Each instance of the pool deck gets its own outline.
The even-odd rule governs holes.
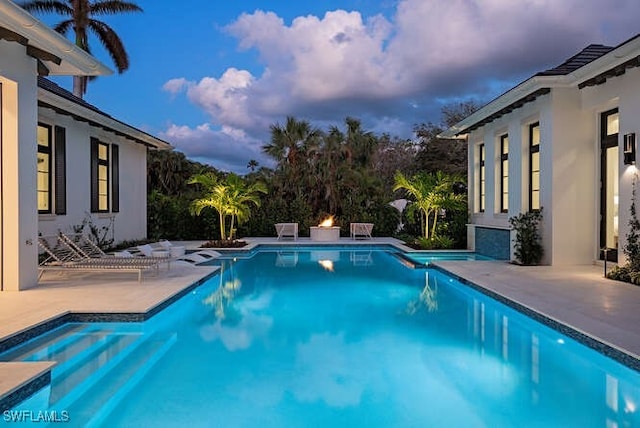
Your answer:
[[[640,287],[604,279],[602,275],[602,267],[592,266],[552,267],[548,266],[524,267],[503,262],[471,261],[439,261],[437,266],[479,287],[532,310],[623,352],[638,360],[640,356]],[[169,270],[161,270],[157,276],[146,275],[140,284],[133,275],[117,274],[87,274],[75,273],[67,278],[47,272],[37,287],[19,292],[0,292],[0,344],[4,340],[67,314],[115,313],[120,314],[134,314],[147,313],[201,280],[214,274],[216,267],[188,267],[176,266]],[[14,392],[49,371],[50,363],[0,363],[0,402]],[[298,245],[321,244],[358,245],[392,245],[403,250],[412,251],[393,238],[375,238],[371,240],[352,240],[344,237],[338,242],[314,243],[307,238],[279,241],[274,238],[248,238],[248,250],[260,244]],[[202,242],[182,242],[189,249],[195,249]]]

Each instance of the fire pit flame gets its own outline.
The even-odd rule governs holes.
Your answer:
[[[333,226],[334,218],[332,215],[324,220],[319,224],[319,227],[331,227]]]

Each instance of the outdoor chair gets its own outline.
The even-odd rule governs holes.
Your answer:
[[[206,249],[202,249],[192,253],[203,257],[208,260],[212,260],[222,256],[223,255],[219,252],[214,250]]]
[[[167,263],[168,270],[170,269],[171,257],[170,251],[163,249],[157,249],[153,248],[150,244],[144,244],[136,247],[137,249],[144,258],[157,261],[161,263]]]
[[[372,232],[374,225],[373,223],[350,223],[350,231],[351,239],[357,239],[357,237],[360,237],[368,239],[372,239]]]
[[[205,262],[209,260],[209,259],[201,255],[194,253],[189,253],[191,254],[186,254],[182,256],[177,259],[179,261],[185,261],[193,264],[193,265]]]
[[[138,282],[142,281],[142,272],[148,270],[153,269],[157,271],[158,265],[156,261],[149,260],[145,262],[134,258],[108,257],[87,257],[79,252],[64,239],[60,235],[56,236],[43,236],[39,237],[38,242],[39,247],[44,251],[44,259],[39,265],[39,280],[45,271],[68,272],[72,271],[81,272],[136,272],[138,275]]]
[[[138,257],[126,251],[122,251],[118,252],[113,255],[108,255],[88,237],[82,234],[71,234],[67,235],[60,232],[57,236],[58,241],[68,248],[70,251],[75,252],[80,259],[90,259],[96,262],[99,258],[111,263],[118,261],[128,265],[134,264],[147,265],[151,264],[158,268],[161,261],[165,261],[155,258],[150,258]]]
[[[290,237],[297,241],[298,235],[298,223],[276,223],[275,226],[277,234],[277,239],[280,240],[286,237]]]
[[[159,245],[165,250],[169,251],[171,257],[176,258],[180,257],[185,255],[186,251],[186,247],[185,246],[175,245],[170,242],[171,241],[165,240],[161,240],[160,242],[159,240]]]

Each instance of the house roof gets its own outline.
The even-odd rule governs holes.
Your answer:
[[[640,66],[640,33],[632,38],[615,47],[593,44],[586,47],[578,53],[557,66],[538,73],[493,100],[440,135],[441,138],[456,138],[482,126],[534,100],[540,96],[549,93],[552,87],[577,87],[581,89],[585,87],[602,84],[608,79],[625,73],[628,68]]]
[[[91,104],[67,91],[55,83],[43,77],[38,77],[38,107],[51,109],[60,114],[72,116],[75,120],[88,123],[92,126],[103,129],[130,140],[143,145],[159,149],[172,149],[171,144],[150,134],[125,123],[115,118]]]
[[[18,43],[25,46],[27,55],[34,57],[38,63],[38,71],[40,75],[103,75],[112,74],[111,70],[91,55],[81,49],[37,19],[10,0],[1,0],[0,5],[0,40]]]
[[[591,44],[578,53],[557,66],[535,74],[538,76],[549,76],[566,75],[582,67],[614,49],[613,47],[596,44]]]

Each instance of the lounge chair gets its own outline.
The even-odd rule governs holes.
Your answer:
[[[199,255],[204,257],[208,260],[211,260],[222,256],[223,255],[219,252],[214,250],[206,249],[201,249],[191,254],[194,254]]]
[[[160,242],[159,240],[159,245],[165,250],[169,251],[171,257],[176,258],[183,256],[186,252],[186,247],[172,244],[170,241],[166,240],[161,240]]]
[[[90,239],[82,234],[73,234],[67,235],[63,233],[59,233],[56,237],[60,244],[72,253],[72,261],[90,259],[95,262],[102,259],[110,263],[117,261],[127,264],[154,265],[158,268],[160,260],[138,257],[127,251],[122,251],[118,252],[113,255],[108,255]]]
[[[297,241],[298,235],[298,223],[276,223],[275,226],[277,234],[277,239],[280,240],[286,237],[290,237]]]
[[[153,248],[150,244],[144,244],[136,247],[137,249],[144,258],[157,261],[161,263],[167,263],[168,270],[170,269],[171,255],[170,251],[163,249],[157,249]]]
[[[374,225],[373,223],[350,223],[350,231],[351,239],[357,239],[357,237],[362,237],[368,239],[372,239],[372,232]]]
[[[163,257],[139,257],[127,251],[119,251],[113,255],[108,255],[90,239],[86,236],[80,233],[72,234],[67,235],[63,233],[58,233],[57,238],[62,244],[67,246],[72,251],[76,252],[79,258],[84,259],[90,259],[95,262],[99,259],[106,259],[110,264],[114,262],[114,257],[126,265],[137,264],[143,265],[154,264],[158,267],[162,262],[169,262]],[[170,268],[169,263],[166,268]]]
[[[57,236],[52,237],[40,236],[37,243],[44,252],[46,256],[39,266],[39,280],[45,271],[68,272],[134,272],[138,274],[138,282],[142,281],[142,272],[153,269],[157,271],[158,263],[150,260],[145,263],[141,261],[135,261],[118,257],[95,257],[97,258],[86,257],[79,253],[65,241]]]
[[[177,259],[179,261],[185,261],[193,264],[197,264],[205,262],[209,260],[209,259],[201,255],[194,253],[189,253],[191,254],[186,254],[182,256]]]

